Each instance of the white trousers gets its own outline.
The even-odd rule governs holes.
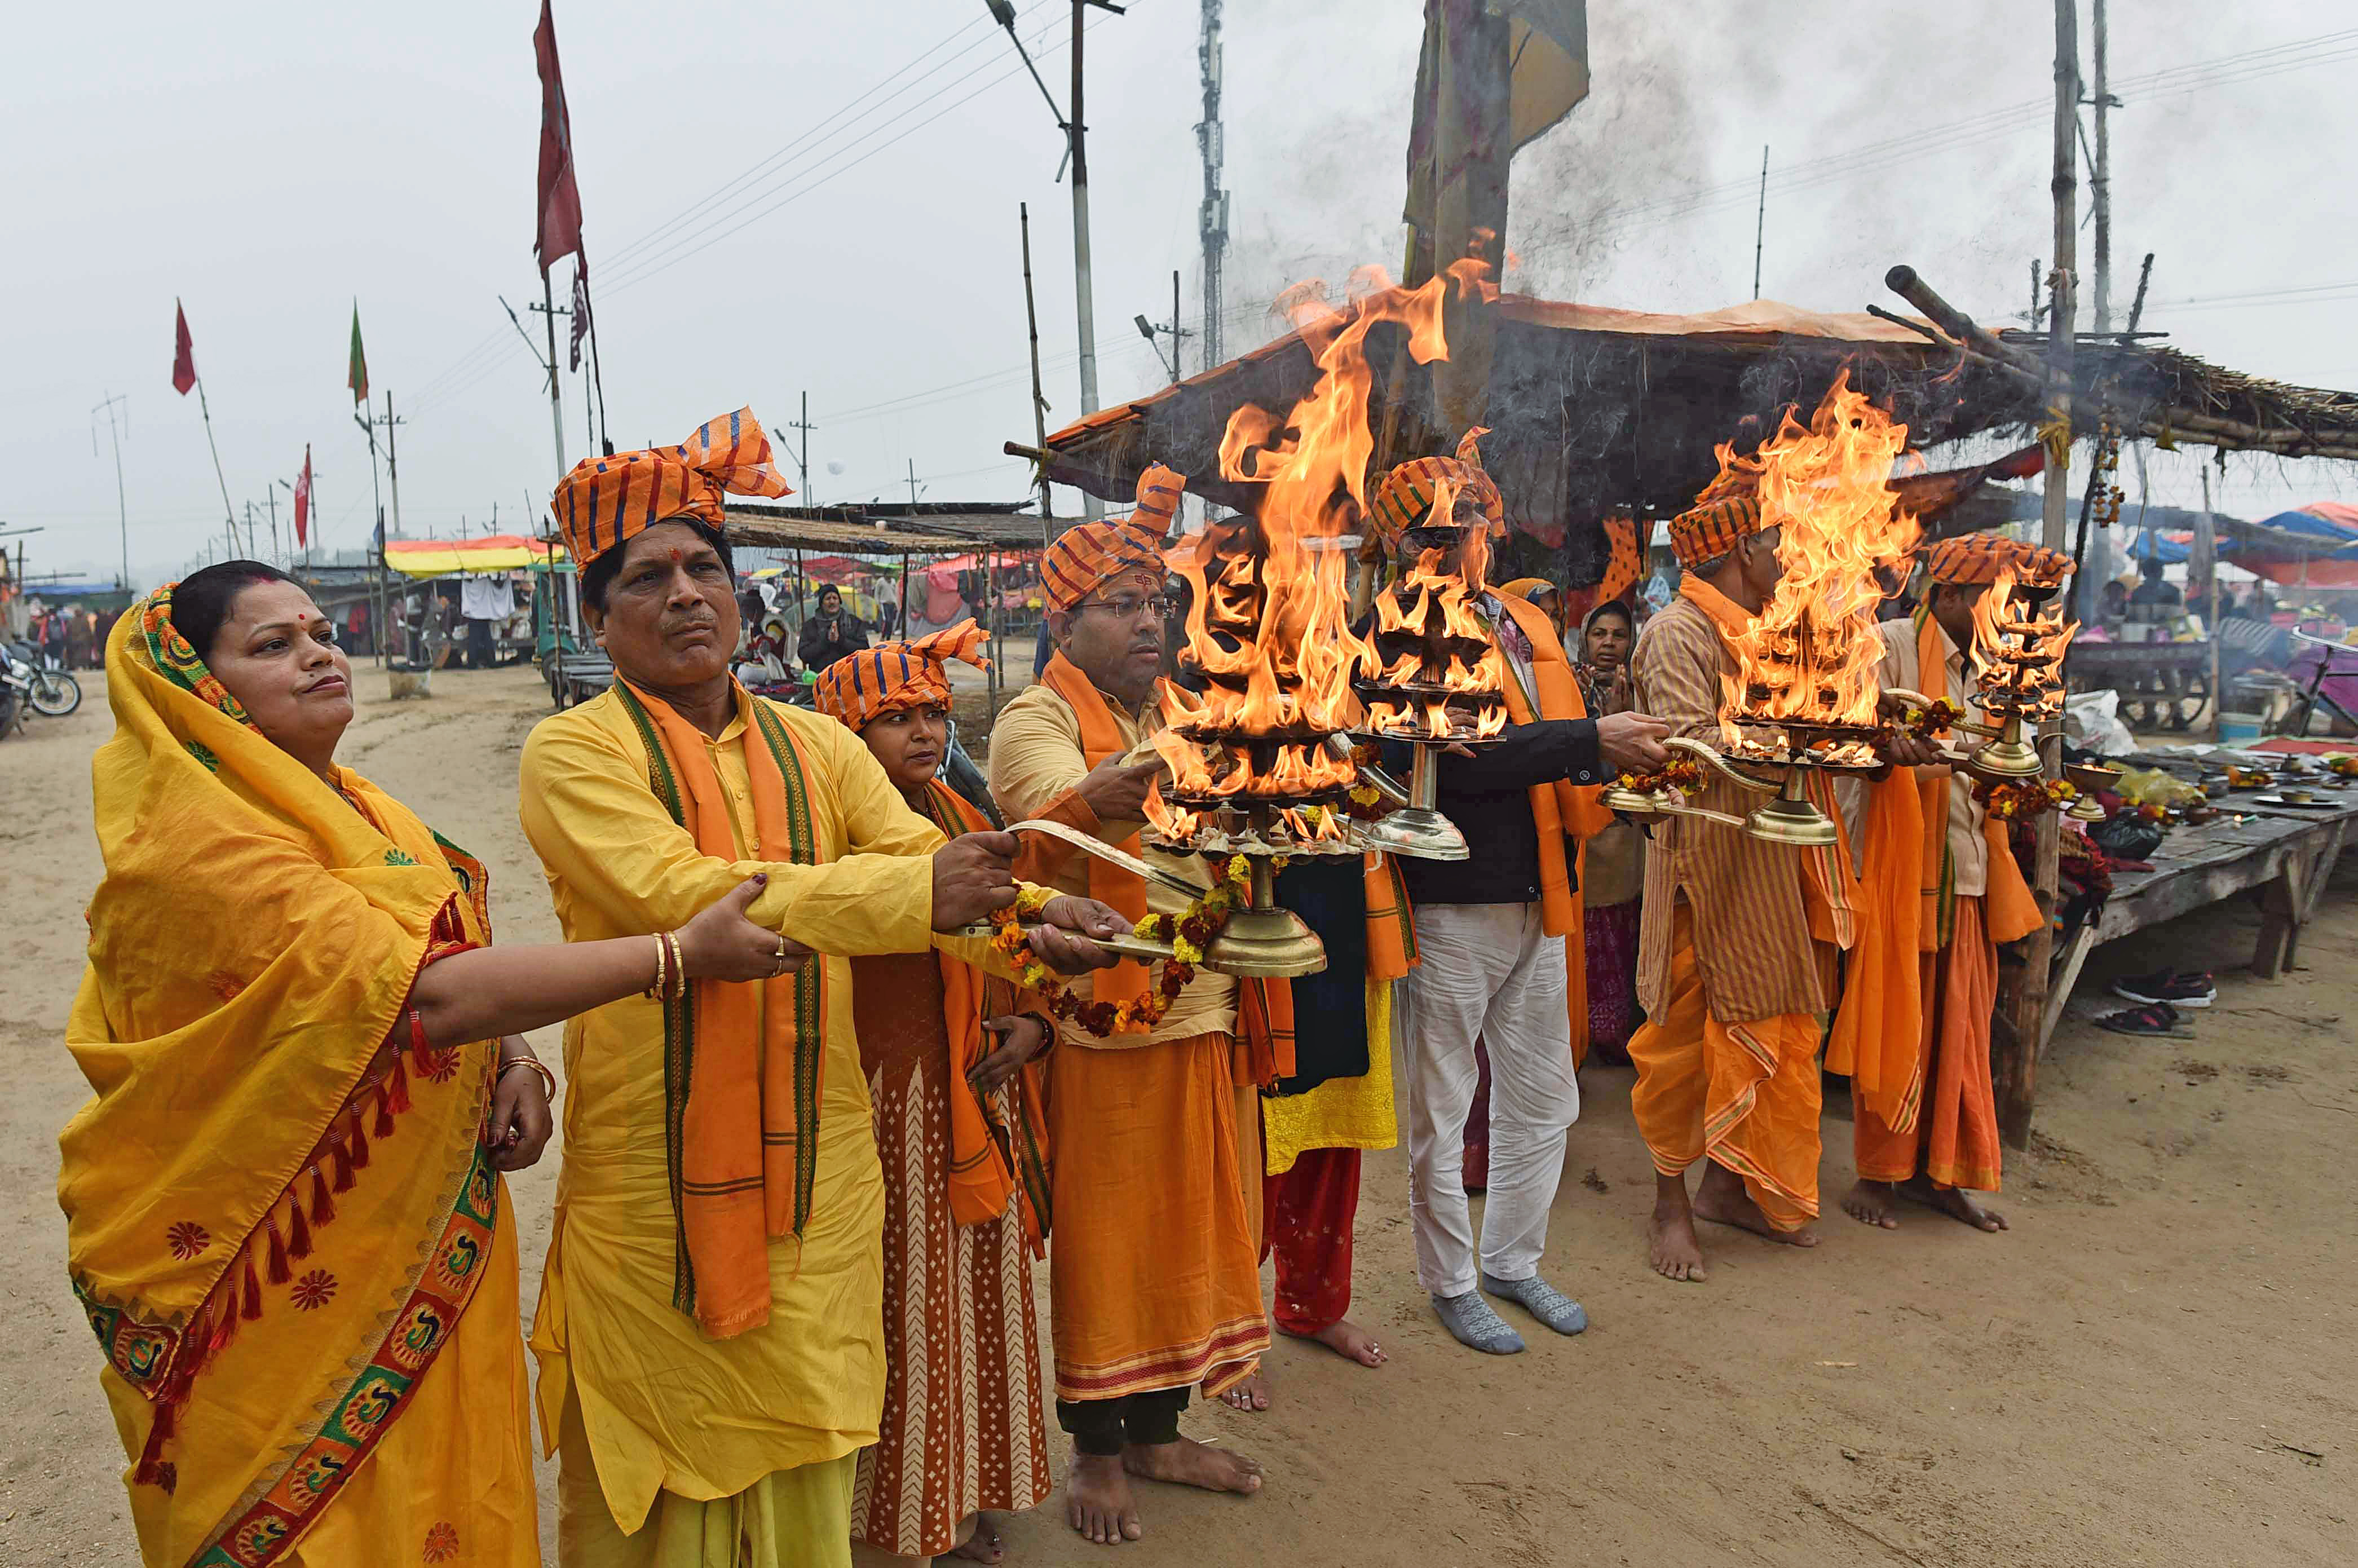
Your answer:
[[[1570,1046],[1563,938],[1543,934],[1541,905],[1422,905],[1414,912],[1422,961],[1401,982],[1401,1011],[1410,1087],[1411,1208],[1421,1283],[1430,1294],[1453,1297],[1476,1289],[1477,1259],[1462,1165],[1465,1130],[1478,1081],[1474,1042],[1482,1036],[1490,1065],[1488,1189],[1483,1219],[1478,1267],[1499,1280],[1516,1281],[1534,1276],[1545,1246],[1549,1212],[1561,1178],[1568,1130],[1579,1114],[1579,1091]]]

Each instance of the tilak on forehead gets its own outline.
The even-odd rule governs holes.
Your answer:
[[[724,524],[723,492],[770,498],[794,493],[775,467],[772,444],[750,407],[708,420],[680,445],[582,460],[557,485],[551,507],[576,566],[584,566],[658,522],[689,518],[718,529]]]

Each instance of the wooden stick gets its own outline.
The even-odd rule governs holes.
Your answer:
[[[1986,360],[2017,373],[2044,389],[2050,378],[2049,367],[2037,356],[2001,341],[1948,302],[1921,280],[1913,268],[1903,264],[1891,267],[1886,275],[1886,286],[1915,306],[1946,334]]]
[[[1871,302],[1866,308],[1868,314],[1922,335],[1936,346],[1948,348],[1958,347],[1923,322],[1891,312]]]

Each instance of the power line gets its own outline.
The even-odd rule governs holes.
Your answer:
[[[1001,70],[964,96],[950,100],[893,136],[823,172],[812,170],[807,182],[730,223],[737,212],[726,213],[691,234],[680,236],[663,251],[646,253],[637,269],[606,285],[607,294],[640,283],[698,254],[825,185],[1017,74],[1013,70]],[[889,119],[831,157],[840,157],[907,118],[913,110]],[[991,62],[985,62],[946,84],[945,91],[991,70]],[[1035,33],[1031,41],[1036,42],[1055,27],[1053,23]],[[1092,16],[1084,29],[1099,26],[1104,17]],[[717,223],[730,224],[714,232]]]

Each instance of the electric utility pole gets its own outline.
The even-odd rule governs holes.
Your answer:
[[[2091,184],[2093,212],[2093,308],[2094,330],[2108,332],[2111,326],[2111,213],[2109,199],[2109,161],[2108,109],[2118,104],[2107,89],[2107,28],[2106,0],[2093,0],[2093,102],[2095,125]]]
[[[127,507],[120,454],[120,434],[115,415],[116,406],[121,405],[124,411],[122,423],[127,426],[127,395],[110,395],[92,410],[94,457],[98,456],[95,427],[97,415],[103,410],[106,414],[114,452],[118,485],[118,502],[122,559],[120,586],[127,590],[129,587],[127,550]]]
[[[798,462],[803,504],[815,505],[810,491],[808,460],[809,434],[816,427],[808,420],[808,396],[806,389],[801,395],[801,417],[789,427],[801,433],[801,440]]]
[[[1201,333],[1205,369],[1223,362],[1221,324],[1222,263],[1228,237],[1229,195],[1219,187],[1224,156],[1224,136],[1220,111],[1222,72],[1221,0],[1203,0],[1199,45],[1204,120],[1196,126],[1205,185],[1199,214],[1199,230],[1203,249],[1203,317]]]
[[[1013,0],[985,0],[991,16],[1005,28],[1066,135],[1066,157],[1071,168],[1076,295],[1082,414],[1094,413],[1099,408],[1095,340],[1084,113],[1084,41],[1087,13],[1092,5],[1116,15],[1126,15],[1126,7],[1108,0],[1072,0],[1070,114],[1060,110],[1016,34]],[[1084,491],[1085,513],[1092,520],[1103,517],[1102,502]]]

